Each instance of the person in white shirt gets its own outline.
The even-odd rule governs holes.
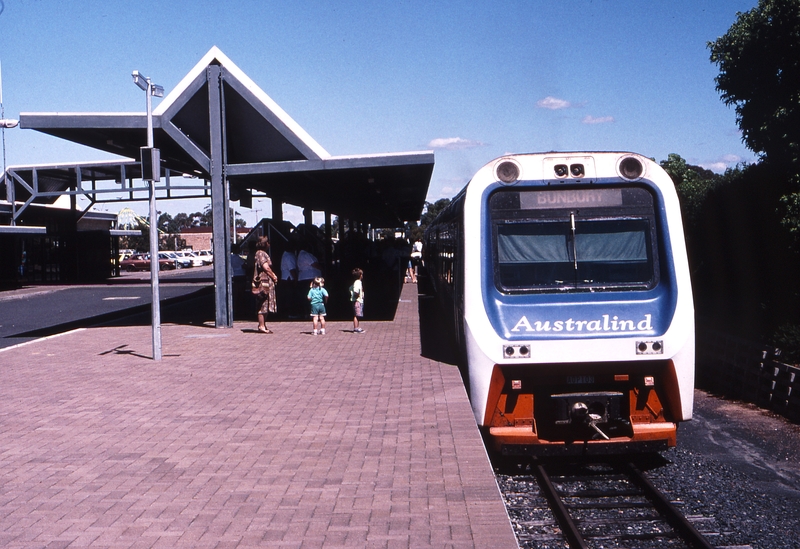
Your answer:
[[[303,281],[310,281],[322,275],[321,267],[316,257],[306,249],[299,249],[297,256],[297,263],[298,279],[301,283],[303,287]]]
[[[360,326],[360,320],[363,316],[364,295],[363,282],[363,271],[359,268],[355,268],[352,272],[354,279],[354,281],[350,288],[350,300],[352,304],[354,313],[354,318],[353,320],[354,326],[353,333],[364,333],[364,330]]]

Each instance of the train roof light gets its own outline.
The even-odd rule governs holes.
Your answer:
[[[521,171],[519,165],[514,161],[506,159],[499,162],[496,167],[495,172],[498,180],[506,184],[511,184],[515,182],[519,179]]]
[[[644,167],[641,161],[634,157],[625,157],[618,163],[618,170],[621,177],[627,180],[636,180],[643,176],[644,171]]]

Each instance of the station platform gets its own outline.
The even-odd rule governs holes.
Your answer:
[[[255,322],[236,322],[233,329],[215,329],[212,323],[162,324],[163,360],[153,362],[150,326],[110,326],[81,329],[0,350],[0,547],[226,548],[273,547],[286,548],[514,548],[518,547],[456,367],[421,357],[416,285],[405,287],[393,322],[362,322],[365,334],[352,333],[352,322],[328,322],[326,336],[311,336],[311,322],[267,322],[274,334],[258,334]]]

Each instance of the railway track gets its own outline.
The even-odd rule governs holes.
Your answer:
[[[505,476],[500,482],[509,514],[515,526],[520,547],[543,549],[568,546],[572,549],[617,548],[678,548],[709,549],[714,548],[704,536],[712,536],[716,532],[707,531],[702,535],[697,527],[707,530],[713,520],[702,517],[684,517],[675,505],[652,485],[635,463],[623,460],[552,462],[534,460],[519,473]]]

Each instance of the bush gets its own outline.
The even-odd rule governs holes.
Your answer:
[[[782,362],[796,365],[800,363],[800,325],[796,324],[784,324],[777,329],[773,337],[773,345],[781,349],[780,360]]]

